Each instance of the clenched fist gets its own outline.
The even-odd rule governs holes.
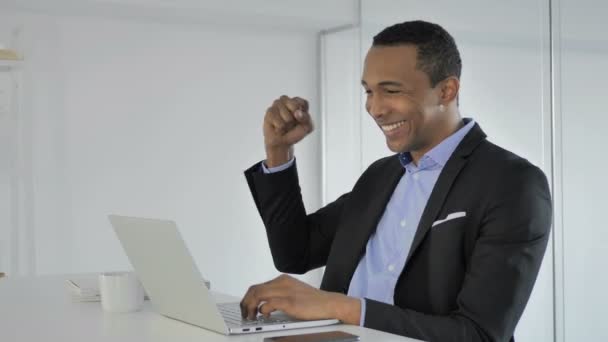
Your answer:
[[[268,108],[265,115],[263,127],[265,146],[267,156],[266,163],[267,167],[274,167],[285,163],[289,161],[293,155],[293,145],[300,141],[307,135],[313,131],[313,124],[309,113],[308,112],[309,107],[307,101],[298,97],[291,98],[284,95],[273,102],[272,106]]]

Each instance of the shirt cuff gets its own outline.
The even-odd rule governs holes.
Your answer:
[[[361,303],[361,307],[360,320],[359,324],[362,328],[364,326],[365,318],[366,306],[366,302],[365,298],[360,298]]]
[[[269,168],[268,169],[264,162],[265,161],[261,162],[261,167],[263,171],[264,174],[269,174],[283,171],[287,169],[293,165],[295,160],[295,157],[293,157],[286,163],[275,167]]]

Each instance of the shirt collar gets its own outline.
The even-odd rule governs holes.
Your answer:
[[[472,129],[476,122],[473,119],[463,118],[464,126],[445,139],[440,143],[434,147],[423,156],[420,161],[418,167],[422,169],[429,167],[430,165],[437,164],[443,167],[451,156],[456,148],[469,131]],[[407,165],[411,163],[413,159],[410,152],[399,153],[399,160],[403,167],[407,168]]]

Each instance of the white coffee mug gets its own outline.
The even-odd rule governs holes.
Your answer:
[[[99,284],[102,306],[105,311],[110,312],[133,312],[141,309],[144,301],[144,290],[140,282],[134,272],[109,272],[100,274],[99,279]]]

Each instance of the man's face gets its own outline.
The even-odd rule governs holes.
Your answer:
[[[388,46],[372,47],[368,52],[364,65],[362,84],[366,92],[366,109],[376,122],[385,135],[389,149],[394,152],[405,152],[426,150],[433,141],[433,133],[439,124],[438,115],[439,92],[437,88],[431,88],[430,80],[426,73],[416,68],[417,60],[417,49],[414,45]]]

